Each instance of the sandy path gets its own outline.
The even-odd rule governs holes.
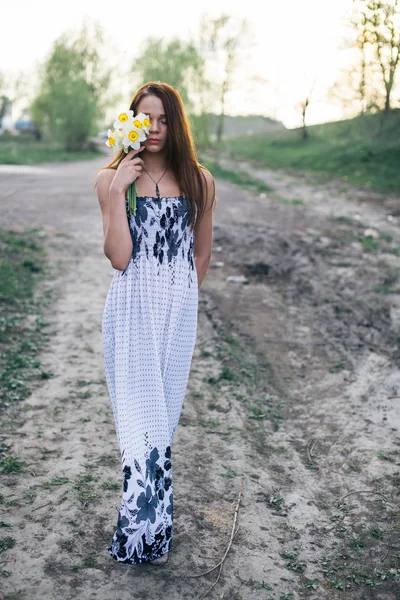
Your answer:
[[[25,402],[31,407],[21,426],[5,433],[15,453],[29,464],[25,473],[3,476],[5,503],[15,507],[3,519],[11,523],[16,545],[4,555],[10,576],[4,579],[5,598],[104,599],[149,598],[198,599],[216,577],[188,578],[216,564],[228,543],[240,481],[244,476],[244,495],[240,510],[240,525],[220,581],[209,598],[292,600],[303,598],[361,598],[356,590],[340,591],[323,577],[323,558],[341,548],[347,532],[336,528],[337,499],[354,489],[370,490],[379,477],[382,491],[399,470],[399,401],[388,396],[400,394],[398,369],[399,293],[381,296],[371,319],[381,315],[372,328],[363,323],[365,307],[352,302],[359,292],[370,299],[372,292],[367,284],[380,269],[380,256],[362,254],[355,241],[342,251],[352,260],[351,274],[327,268],[327,247],[339,252],[340,225],[328,221],[326,212],[315,209],[322,187],[314,189],[315,206],[284,206],[272,198],[258,198],[220,181],[213,261],[223,261],[224,267],[210,269],[200,295],[198,339],[185,404],[173,447],[175,529],[173,550],[168,569],[115,564],[106,552],[116,521],[120,495],[119,455],[103,371],[100,322],[112,270],[102,252],[101,216],[92,188],[93,174],[103,161],[93,162],[15,169],[0,167],[3,226],[36,225],[44,229],[54,274],[55,301],[50,318],[53,333],[51,349],[42,356],[43,368],[55,374]],[[370,519],[374,509],[358,496],[341,521],[353,536],[352,523]],[[361,203],[356,206],[363,222],[363,210],[375,211],[380,219],[365,226],[387,225],[399,244],[398,225],[386,219],[383,206]],[[348,312],[343,316],[323,300],[340,297],[339,280],[345,289]],[[369,590],[365,598],[394,599],[391,584],[387,589]],[[246,274],[249,285],[228,283],[228,275]],[[69,478],[64,485],[45,487],[55,477]],[[386,261],[398,266],[399,257],[387,252]],[[32,504],[26,498],[27,490],[37,493]],[[381,461],[376,451],[384,452],[391,460]],[[342,359],[345,368],[328,370]],[[317,464],[318,470],[309,467],[308,458]],[[309,583],[319,579],[317,592]]]

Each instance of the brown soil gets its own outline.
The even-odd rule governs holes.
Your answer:
[[[106,553],[116,522],[121,480],[116,436],[104,378],[101,338],[101,315],[113,270],[102,252],[101,214],[92,188],[95,171],[104,161],[83,163],[47,165],[39,167],[0,167],[3,227],[39,226],[45,233],[49,259],[54,269],[55,302],[48,317],[52,330],[51,347],[40,357],[44,368],[55,375],[29,396],[18,423],[3,432],[9,446],[27,465],[23,474],[2,474],[5,513],[16,545],[2,553],[5,598],[127,600],[132,598],[178,600],[200,598],[215,580],[217,573],[194,578],[219,562],[229,542],[240,483],[244,481],[238,528],[219,581],[207,597],[234,600],[360,599],[392,600],[399,598],[400,566],[399,520],[400,474],[400,282],[400,199],[387,198],[334,181],[328,182],[240,165],[275,188],[270,194],[257,196],[219,180],[212,263],[200,292],[197,342],[184,408],[173,445],[175,522],[173,546],[168,567],[117,565]],[[69,478],[63,485],[45,487],[55,476]],[[243,275],[248,283],[231,283],[227,277]],[[377,239],[363,235],[367,227],[378,231]]]

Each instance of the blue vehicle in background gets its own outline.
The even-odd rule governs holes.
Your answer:
[[[37,125],[33,120],[26,116],[25,116],[20,119],[14,123],[14,129],[20,133],[32,134],[35,138],[38,142],[42,137],[40,130]]]

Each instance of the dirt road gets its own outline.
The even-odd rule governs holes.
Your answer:
[[[267,171],[254,173],[275,188],[269,195],[256,196],[219,180],[212,263],[200,293],[197,343],[185,403],[172,450],[174,474],[174,540],[169,567],[117,565],[106,553],[115,526],[122,487],[117,442],[104,377],[101,340],[101,314],[113,270],[102,253],[101,214],[92,188],[95,171],[104,161],[13,168],[0,165],[1,225],[7,227],[39,226],[43,229],[54,276],[55,301],[49,319],[52,332],[50,348],[41,357],[44,369],[54,374],[24,403],[27,407],[17,425],[4,433],[13,450],[28,466],[23,474],[2,474],[6,521],[11,522],[15,546],[2,553],[5,598],[63,600],[200,599],[216,578],[217,572],[194,578],[218,563],[229,544],[241,481],[244,489],[239,511],[239,527],[225,561],[220,580],[207,597],[234,600],[360,599],[393,600],[400,598],[400,432],[400,199],[378,196],[337,182],[323,183],[308,178]],[[244,276],[245,282],[231,283],[230,276]]]

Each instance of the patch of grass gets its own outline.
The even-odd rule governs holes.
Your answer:
[[[7,537],[0,539],[0,553],[2,553],[15,546],[16,542],[15,538],[10,537]]]
[[[75,565],[71,567],[74,572],[87,568],[98,568],[99,566],[96,557],[92,556],[88,556],[83,559],[83,560],[81,564],[77,565]]]
[[[86,473],[78,476],[74,484],[73,488],[77,494],[79,500],[82,504],[84,508],[95,501],[97,497],[93,482],[96,480],[93,475],[89,473]]]
[[[27,491],[24,495],[25,498],[29,504],[32,504],[35,500],[37,496],[36,492],[32,491]]]
[[[363,252],[374,253],[378,253],[380,249],[379,243],[373,236],[367,235],[368,236],[363,236],[358,238],[358,240],[361,244]]]
[[[284,498],[278,493],[274,493],[269,495],[263,493],[262,495],[264,496],[268,507],[271,508],[278,510],[282,510],[285,506],[284,502]]]
[[[104,466],[111,466],[116,465],[118,461],[116,456],[112,454],[105,454],[98,457],[97,462],[99,465]]]
[[[361,470],[361,466],[358,460],[349,460],[347,464],[350,470],[356,472],[360,472]]]
[[[62,485],[64,485],[70,481],[69,478],[65,477],[57,477],[57,476],[48,482],[45,482],[39,485],[42,487],[46,489],[50,489],[50,488]]]
[[[319,581],[318,579],[308,580],[306,579],[304,584],[304,588],[306,589],[317,590],[319,586]]]
[[[216,429],[220,426],[220,422],[219,419],[214,419],[216,420],[210,419],[206,420],[202,418],[199,421],[199,423],[202,427],[210,429]]]
[[[359,536],[361,537],[354,537],[349,540],[348,544],[349,548],[353,550],[353,551],[357,551],[365,546],[363,536]]]
[[[335,589],[342,591],[345,589],[344,584],[339,581],[338,577],[333,578],[330,582]]]
[[[378,526],[374,525],[371,525],[369,528],[368,532],[371,537],[378,540],[382,539],[384,537],[382,529]]]
[[[233,170],[229,170],[220,166],[218,163],[207,160],[201,163],[210,170],[214,177],[226,180],[232,183],[259,193],[267,193],[273,191],[272,187],[261,180],[253,177],[244,172]]]
[[[220,378],[221,380],[234,381],[238,378],[236,374],[231,368],[227,367],[223,367],[220,374]]]
[[[77,392],[75,397],[81,399],[87,399],[91,397],[92,397],[93,393],[91,390],[84,390],[86,391],[78,392]]]
[[[212,353],[206,350],[202,349],[200,352],[200,356],[204,358],[212,357],[213,355]]]
[[[380,451],[377,451],[377,457],[381,460],[390,462],[394,462],[394,458],[390,456],[384,452]]]
[[[51,374],[39,370],[40,364],[37,357],[39,352],[47,340],[46,325],[41,315],[42,307],[49,305],[48,293],[41,290],[39,285],[47,274],[46,252],[38,229],[26,229],[22,232],[14,232],[0,229],[0,311],[0,408],[5,409],[16,401],[23,400],[30,395],[34,380],[48,378]]]
[[[51,162],[66,162],[92,159],[102,155],[102,151],[94,146],[90,149],[86,151],[74,152],[66,152],[60,144],[45,139],[37,141],[27,134],[22,134],[17,137],[4,134],[0,136],[0,164],[25,165],[30,165]]]
[[[285,565],[287,569],[296,572],[303,572],[306,568],[306,564],[298,561],[299,552],[295,550],[289,551],[283,551],[281,554],[282,558],[286,559],[288,561]]]
[[[249,411],[247,415],[249,419],[261,420],[265,418],[265,414],[263,410],[259,407],[255,405],[251,406],[249,406]]]
[[[329,368],[329,372],[331,373],[335,373],[345,369],[345,364],[342,362],[344,361],[338,361],[338,362],[334,364]]]
[[[228,150],[230,155],[235,158],[254,161],[260,167],[265,165],[270,168],[281,168],[317,174],[322,178],[340,177],[343,181],[383,191],[400,192],[400,171],[398,167],[400,156],[400,142],[397,134],[400,120],[400,109],[392,110],[387,119],[381,114],[361,115],[355,118],[308,127],[309,137],[306,141],[302,139],[300,129],[275,132],[264,134],[242,136],[224,141],[221,146],[221,150]]]
[[[105,490],[118,491],[121,487],[121,483],[115,482],[105,482],[100,486]]]
[[[253,586],[255,590],[256,589],[264,589],[270,591],[274,590],[273,589],[269,584],[266,584],[263,580],[261,583],[257,582],[255,582]]]
[[[20,460],[18,456],[11,456],[3,458],[0,462],[0,466],[3,473],[22,473],[24,470],[24,463]]]
[[[219,473],[220,476],[226,478],[233,478],[237,476],[238,475],[235,470],[234,470],[230,467],[224,467],[226,471],[224,472],[226,473]]]
[[[292,199],[282,198],[281,197],[279,201],[284,204],[298,206],[305,206],[305,202],[301,199],[294,198]]]
[[[92,384],[97,384],[100,382],[96,380],[77,380],[75,385],[77,386],[75,387],[85,387]]]
[[[345,224],[351,226],[355,224],[355,220],[349,217],[343,216],[333,216],[333,215],[329,217],[330,219],[331,220],[335,222]]]

